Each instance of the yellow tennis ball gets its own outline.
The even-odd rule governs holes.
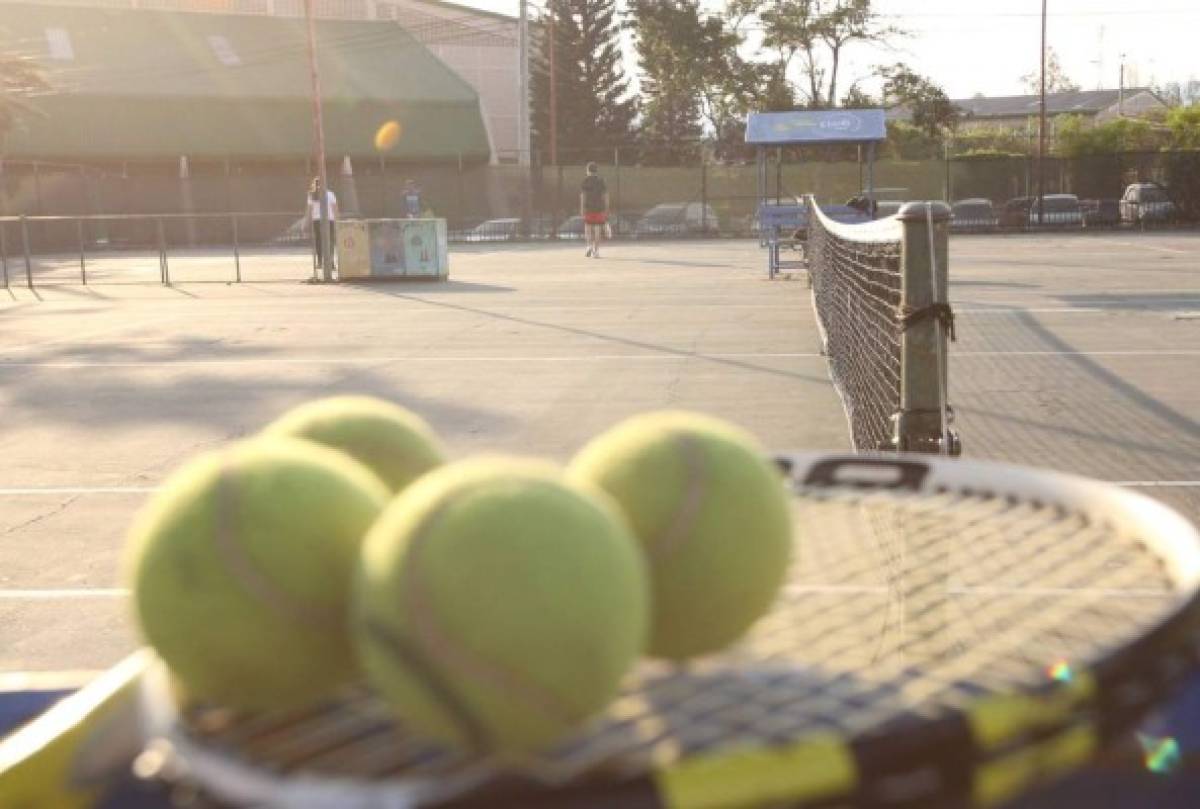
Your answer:
[[[358,675],[345,626],[350,585],[361,542],[389,498],[387,487],[364,467],[343,454],[310,442],[287,439],[257,439],[195,459],[172,476],[134,521],[127,548],[127,569],[141,632],[190,695],[246,709],[288,707],[311,702]]]
[[[390,402],[366,396],[337,396],[313,401],[295,408],[265,429],[264,435],[303,438],[343,451],[373,471],[396,493],[422,474],[442,464],[445,458],[437,436],[425,421],[416,414]]]
[[[652,626],[648,652],[654,656],[677,660],[720,650],[738,639],[772,605],[784,580],[792,548],[792,523],[789,505],[780,477],[751,436],[731,424],[698,414],[668,411],[633,417],[594,439],[579,453],[570,466],[571,477],[600,487],[614,498],[625,513],[649,560],[652,584]]]
[[[391,150],[396,146],[402,134],[402,128],[399,122],[393,120],[389,120],[380,126],[377,131],[374,138],[374,143],[376,150],[382,152]]]
[[[616,695],[620,681],[643,650],[648,620],[648,585],[642,555],[615,505],[600,491],[568,482],[560,470],[537,462],[509,459],[482,459],[450,464],[420,479],[391,503],[365,540],[352,603],[351,624],[358,651],[369,680],[414,731],[461,748],[504,754],[524,753],[548,746],[602,708]]]

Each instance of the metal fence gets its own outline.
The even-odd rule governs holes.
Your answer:
[[[299,280],[318,277],[311,235],[293,213],[234,213],[206,214],[15,216],[0,217],[0,280],[5,288],[15,285],[33,287],[57,284],[122,283],[162,283],[204,281],[236,283],[246,280]]]
[[[380,158],[360,162],[334,161],[328,166],[344,217],[392,218],[407,214],[406,189],[419,188],[423,214],[447,218],[452,241],[469,243],[532,239],[581,239],[578,190],[588,162],[596,162],[609,188],[615,238],[742,237],[758,233],[755,166],[750,162],[716,162],[702,153],[657,152],[638,146],[596,150],[561,150],[561,166],[488,165],[461,161],[413,165]],[[285,250],[304,254],[306,197],[314,165],[305,162],[179,161],[95,164],[0,162],[0,238],[10,259],[24,250],[21,239],[28,239],[30,256],[157,250],[160,228],[168,257],[181,249],[236,253],[251,245],[258,251]],[[1200,219],[1200,152],[1149,152],[1038,161],[1025,155],[962,155],[940,160],[880,160],[873,173],[881,207],[913,199],[946,199],[955,202],[955,230],[970,231],[1048,227],[1147,227]],[[780,202],[794,202],[809,192],[824,204],[844,202],[863,191],[866,169],[851,153],[817,154],[800,150],[782,150],[771,155],[769,194]],[[1154,207],[1122,199],[1130,185],[1149,182],[1165,189],[1170,205]],[[1035,198],[1041,175],[1048,198],[1040,215]]]

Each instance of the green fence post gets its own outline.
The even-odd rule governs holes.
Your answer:
[[[156,220],[157,226],[157,232],[160,263],[160,272],[161,280],[164,285],[170,285],[169,268],[163,219],[159,216]]]
[[[77,221],[77,235],[79,251],[80,263],[81,281],[83,285],[87,285],[85,250],[84,223],[84,219],[80,218]]]
[[[233,247],[235,263],[235,280],[238,284],[242,282],[240,263],[240,248],[239,237],[238,218],[236,213],[231,213],[232,235]]]
[[[2,268],[4,286],[7,290],[10,286],[7,258],[7,253],[5,236],[7,223],[0,220],[0,268]]]
[[[29,231],[27,217],[21,214],[20,220],[23,246],[24,257],[28,288],[32,290],[34,286],[32,275],[32,266],[29,241]]]

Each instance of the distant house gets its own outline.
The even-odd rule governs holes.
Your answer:
[[[1154,111],[1167,109],[1167,103],[1148,88],[1127,88],[1123,90],[1083,90],[1047,94],[1047,116],[1052,119],[1067,115],[1077,115],[1098,123],[1121,117],[1140,117]],[[1040,95],[1021,95],[1019,96],[981,97],[951,100],[961,114],[960,131],[967,132],[984,129],[1025,132],[1036,127],[1036,120],[1040,112]],[[901,105],[888,110],[888,119],[894,121],[906,121],[912,118],[907,106]]]

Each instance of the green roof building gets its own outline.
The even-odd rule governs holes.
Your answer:
[[[304,20],[294,18],[102,8],[6,2],[0,5],[0,51],[37,59],[54,89],[32,100],[41,114],[28,116],[0,143],[0,156],[10,160],[106,161],[179,159],[304,160],[313,154],[312,113]],[[477,92],[398,25],[384,22],[322,20],[316,23],[324,109],[328,157],[379,158],[374,136],[383,123],[399,122],[401,138],[384,153],[389,162],[482,162],[491,156]]]

